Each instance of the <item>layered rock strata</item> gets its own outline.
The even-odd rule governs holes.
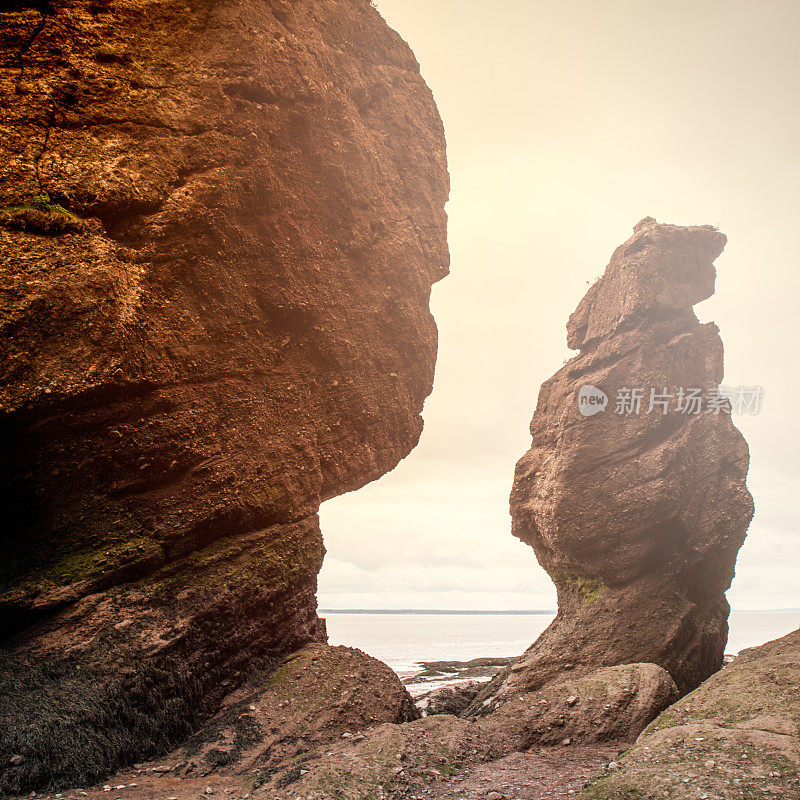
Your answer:
[[[27,771],[0,784],[17,789],[89,779],[114,766],[173,746],[215,709],[255,658],[266,664],[323,635],[314,597],[323,550],[315,514],[322,500],[357,488],[392,469],[419,440],[422,403],[432,387],[437,332],[428,307],[431,284],[447,274],[445,145],[441,121],[411,52],[366,0],[224,0],[69,0],[6,4],[0,11],[0,276],[0,437],[0,492],[7,520],[0,543],[0,634],[4,643],[2,680],[11,693],[14,714],[0,721],[0,742],[13,740]],[[46,751],[57,721],[75,742],[56,757]]]

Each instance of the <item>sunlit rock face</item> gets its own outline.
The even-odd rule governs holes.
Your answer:
[[[689,691],[722,666],[729,608],[724,595],[733,578],[735,561],[754,510],[745,482],[749,459],[747,444],[731,420],[729,405],[712,401],[723,375],[723,347],[715,324],[700,324],[691,307],[714,293],[715,261],[726,243],[725,236],[710,226],[687,227],[659,224],[648,217],[637,225],[633,236],[615,251],[605,273],[588,292],[568,322],[568,342],[580,352],[542,386],[531,426],[532,446],[517,465],[511,497],[513,534],[532,546],[538,560],[557,585],[559,610],[555,621],[506,676],[494,699],[537,688],[566,670],[581,672],[598,666],[650,661],[667,669],[682,692]],[[702,390],[699,411],[687,407],[690,388]],[[589,405],[584,398],[596,389],[609,400]],[[642,388],[641,407],[626,401]]]
[[[431,285],[447,273],[445,141],[439,115],[411,52],[366,0],[53,1],[48,4],[6,3],[0,16],[0,92],[5,110],[0,127],[0,256],[3,347],[0,368],[3,527],[0,626],[9,653],[26,664],[41,659],[76,659],[111,718],[138,692],[155,697],[151,722],[123,747],[101,752],[90,766],[98,775],[111,761],[135,758],[174,742],[215,706],[251,656],[272,657],[324,636],[314,596],[323,550],[315,514],[322,500],[357,488],[392,469],[416,445],[422,427],[420,412],[433,383],[437,331],[428,307]],[[81,752],[59,770],[79,781]],[[156,719],[172,699],[171,723]],[[173,686],[163,676],[180,663]],[[112,672],[114,692],[101,694]],[[18,719],[19,729],[40,720]]]

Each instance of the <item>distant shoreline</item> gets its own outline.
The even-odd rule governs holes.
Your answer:
[[[318,609],[319,614],[395,614],[418,615],[553,615],[557,613],[555,609],[549,610],[484,610],[420,609]],[[800,608],[780,608],[778,609],[732,609],[730,613],[800,613]]]
[[[352,614],[409,614],[416,615],[420,614],[437,615],[549,615],[557,613],[555,609],[551,610],[461,610],[429,609],[318,609],[318,613],[322,614],[329,613]]]

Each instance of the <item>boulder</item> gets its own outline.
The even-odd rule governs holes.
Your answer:
[[[662,668],[653,664],[632,664],[603,668],[584,676],[552,682],[536,692],[527,693],[504,702],[489,701],[488,708],[493,711],[479,721],[486,732],[493,732],[514,743],[514,750],[526,750],[537,745],[584,744],[599,742],[632,742],[653,719],[679,697],[678,690],[669,674]]]
[[[618,759],[617,768],[579,795],[580,800],[615,800],[622,797],[635,797],[644,800],[683,800],[688,797],[703,797],[730,800],[746,797],[800,797],[800,630],[783,638],[744,652],[693,692],[668,709],[643,732],[634,746]]]
[[[225,700],[224,708],[169,758],[177,774],[190,777],[214,774],[245,774],[270,767],[333,742],[363,739],[363,731],[385,723],[403,723],[419,718],[419,713],[397,675],[383,663],[354,648],[311,644],[288,657],[273,671],[263,676],[255,675]]]
[[[467,680],[451,685],[440,686],[422,694],[416,700],[417,707],[421,709],[425,715],[446,714],[458,716],[471,704],[483,686],[481,681]]]

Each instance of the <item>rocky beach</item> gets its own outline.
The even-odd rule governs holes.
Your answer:
[[[696,317],[694,306],[712,296],[726,236],[714,226],[639,220],[565,323],[572,357],[541,386],[530,427],[530,448],[519,458],[510,488],[511,530],[551,578],[559,597],[556,618],[523,654],[425,662],[405,679],[363,649],[331,644],[317,606],[317,580],[326,553],[319,505],[383,477],[417,446],[424,402],[433,389],[438,332],[430,307],[432,287],[448,275],[446,141],[439,111],[410,48],[367,0],[48,0],[0,7],[0,243],[2,351],[0,493],[9,517],[0,541],[0,796],[61,800],[196,800],[201,797],[283,800],[741,800],[800,797],[800,631],[744,652],[725,664],[731,582],[755,507],[747,485],[750,451],[718,389],[724,375],[721,329]],[[624,405],[632,387],[650,387],[643,412]],[[688,388],[707,405],[695,411],[667,406],[685,401]]]

